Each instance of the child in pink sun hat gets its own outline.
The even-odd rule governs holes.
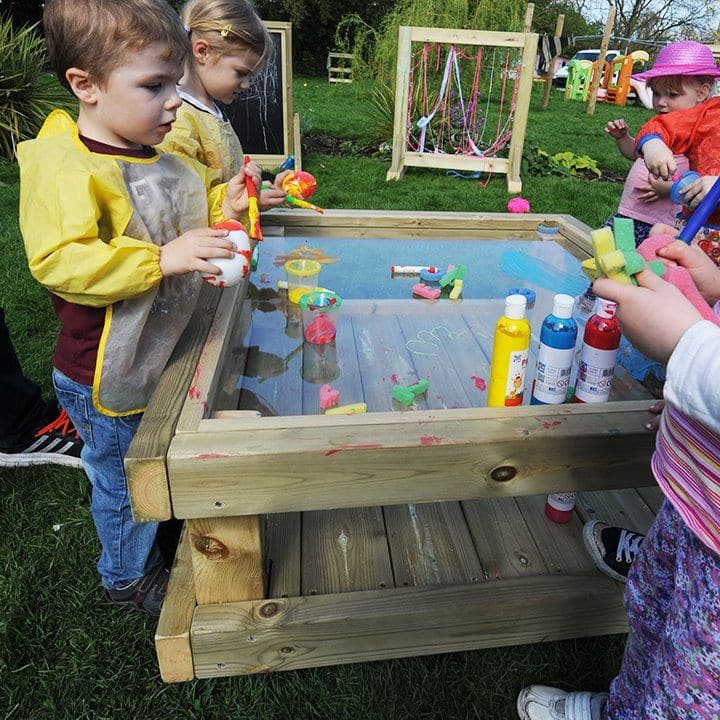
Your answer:
[[[643,125],[636,138],[636,148],[643,157],[648,170],[656,177],[670,180],[677,170],[675,155],[680,154],[687,156],[690,168],[703,176],[690,185],[684,193],[685,203],[676,220],[676,227],[662,226],[656,230],[673,234],[686,224],[689,216],[720,174],[720,144],[717,136],[720,117],[720,98],[712,97],[688,109],[657,116]],[[720,71],[709,48],[703,44],[691,41],[682,41],[668,46],[662,50],[652,68],[634,77],[647,80],[652,89],[673,93],[693,80],[702,88],[707,87],[710,96],[713,92],[716,78],[720,77]],[[720,213],[716,208],[694,240],[716,263],[720,263]]]

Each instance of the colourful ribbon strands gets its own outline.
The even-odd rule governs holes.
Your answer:
[[[470,52],[453,44],[425,43],[413,56],[410,72],[409,89],[409,104],[406,125],[406,148],[412,152],[471,156],[487,158],[498,157],[510,141],[519,84],[519,53],[513,48],[484,48],[480,46]],[[486,133],[491,133],[494,127],[494,137],[485,139]]]

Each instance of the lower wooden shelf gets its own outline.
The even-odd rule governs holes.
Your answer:
[[[155,639],[162,677],[167,682],[319,666],[626,632],[627,625],[621,598],[625,587],[597,572],[582,543],[582,524],[594,516],[644,533],[662,501],[657,487],[584,493],[579,496],[576,515],[568,525],[554,525],[542,515],[544,496],[293,513],[265,516],[266,597],[255,600],[197,605],[188,535],[183,533]]]

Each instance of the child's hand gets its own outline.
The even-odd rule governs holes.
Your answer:
[[[649,408],[649,412],[653,413],[656,416],[652,418],[645,424],[645,429],[652,431],[657,431],[659,427],[662,412],[665,405],[665,399],[660,399]]]
[[[684,201],[690,208],[695,208],[707,194],[719,176],[702,176],[689,185],[683,193]]]
[[[679,232],[678,228],[674,226],[668,224],[662,223],[655,223],[651,228],[649,232],[649,236],[665,235],[669,235],[673,237],[677,236]]]
[[[248,175],[253,178],[258,189],[262,186],[262,168],[256,162],[251,160],[251,161],[244,165],[243,164],[243,169],[246,175]]]
[[[226,194],[222,204],[222,209],[223,215],[227,218],[239,218],[242,214],[247,212],[249,206],[248,199],[245,170],[241,169],[235,176],[228,181],[227,185]],[[249,163],[250,168],[254,163]]]
[[[699,291],[711,307],[720,297],[720,271],[713,261],[697,246],[691,246],[681,241],[676,241],[659,250],[657,254],[666,264],[679,265],[687,270]]]
[[[627,136],[629,133],[628,125],[624,119],[617,119],[608,122],[604,130],[609,135],[617,140],[621,139]]]
[[[648,203],[654,202],[658,200],[660,196],[659,195],[651,183],[651,184],[638,185],[634,186],[639,198],[643,200],[643,202]]]
[[[645,269],[636,275],[639,286],[625,285],[606,278],[597,279],[593,285],[593,292],[601,297],[614,301],[618,304],[617,316],[624,334],[636,348],[649,357],[666,363],[682,335],[693,325],[702,320],[702,316],[677,288],[661,279],[650,270]]]
[[[272,185],[262,189],[259,198],[259,209],[263,211],[277,207],[283,204],[285,199],[286,193],[280,186]]]
[[[666,181],[670,179],[677,169],[673,153],[661,139],[657,138],[652,138],[643,144],[642,149],[642,153],[645,164],[648,169],[655,177],[660,178]]]
[[[234,245],[227,237],[229,231],[222,229],[198,228],[187,232],[160,248],[160,269],[163,276],[180,275],[194,271],[198,271],[216,274],[220,272],[220,268],[208,262],[208,258],[234,257]]]
[[[285,170],[278,174],[277,174],[273,183],[275,187],[280,188],[282,187],[282,183],[284,179],[296,171],[290,170]]]

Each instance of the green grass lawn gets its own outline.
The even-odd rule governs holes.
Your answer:
[[[166,686],[160,681],[152,641],[154,622],[109,608],[103,603],[94,564],[99,551],[88,508],[90,491],[83,472],[48,468],[1,471],[0,537],[0,719],[182,718],[209,719],[434,719],[513,719],[516,691],[529,682],[557,683],[569,688],[605,689],[619,668],[624,639],[618,636],[461,653]],[[462,211],[504,211],[508,199],[504,177],[496,177],[483,189],[477,181],[449,179],[440,171],[409,170],[400,183],[385,183],[388,160],[355,156],[357,147],[369,142],[373,133],[364,116],[370,87],[366,84],[332,85],[318,78],[298,78],[293,96],[306,133],[346,138],[343,156],[307,155],[303,163],[319,180],[317,202],[323,206]],[[51,357],[57,326],[46,295],[28,273],[17,223],[18,184],[16,167],[0,163],[0,297],[25,372],[49,392]],[[593,119],[585,114],[586,104],[563,101],[561,92],[554,92],[548,112],[539,111],[541,87],[535,88],[526,141],[552,152],[567,150],[595,157],[601,168],[620,173],[630,167],[601,130],[608,119],[625,116],[634,131],[650,114],[638,108],[615,109],[599,105]],[[524,193],[535,212],[567,212],[594,226],[616,211],[622,184],[566,178],[524,177]]]

